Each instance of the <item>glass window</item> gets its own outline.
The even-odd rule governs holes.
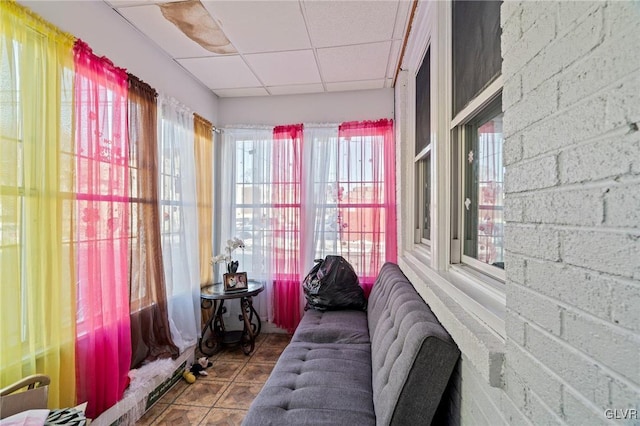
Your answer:
[[[431,237],[431,217],[430,213],[431,201],[431,156],[429,151],[426,156],[416,162],[416,204],[416,237],[418,241],[424,244],[429,244]]]
[[[501,39],[500,12],[501,1],[477,1],[457,0],[452,3],[452,42],[453,114],[455,116],[490,83],[500,74],[502,61],[501,56],[500,43]]]
[[[431,188],[431,147],[430,143],[431,131],[431,104],[430,81],[430,48],[427,48],[425,56],[416,76],[416,115],[415,128],[416,180],[415,184],[416,192],[416,201],[415,210],[416,214],[415,227],[415,240],[420,243],[429,244],[431,237],[431,218],[430,214]]]
[[[430,213],[431,201],[431,157],[430,152],[425,159],[421,160],[421,167],[423,175],[422,184],[422,196],[421,200],[423,212],[422,217],[422,233],[421,238],[424,240],[431,240],[431,217]]]
[[[462,151],[464,167],[463,193],[463,226],[464,234],[463,255],[480,262],[499,268],[504,269],[504,219],[503,215],[504,199],[504,180],[502,114],[499,101],[494,103],[463,128],[462,135],[464,149]]]
[[[430,118],[431,113],[430,102],[431,104],[430,81],[430,48],[428,48],[422,63],[416,77],[416,108],[415,155],[419,155],[430,144],[431,122]]]

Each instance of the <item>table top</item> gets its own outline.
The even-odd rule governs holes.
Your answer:
[[[255,296],[264,290],[264,286],[262,283],[255,280],[249,279],[247,285],[247,290],[228,292],[230,291],[225,292],[223,283],[219,282],[201,287],[201,298],[213,300],[232,299]]]

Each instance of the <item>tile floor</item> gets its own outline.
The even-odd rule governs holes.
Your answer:
[[[209,376],[199,376],[194,384],[189,384],[182,380],[178,381],[135,425],[189,425],[240,425],[250,404],[261,389],[281,353],[290,340],[290,336],[285,334],[261,334],[256,340],[256,347],[251,356],[246,356],[239,347],[232,347],[224,350],[210,358],[214,365],[207,369]],[[196,357],[200,352],[196,351]]]

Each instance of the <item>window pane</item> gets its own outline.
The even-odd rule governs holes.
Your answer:
[[[415,154],[418,155],[430,142],[430,100],[430,47],[426,53],[421,66],[416,77],[416,112],[415,133],[416,137],[415,144]]]
[[[500,74],[502,63],[500,45],[501,38],[500,17],[500,1],[473,1],[459,0],[453,2],[452,17],[452,28],[453,92],[453,116],[459,112],[492,81]]]
[[[465,218],[464,227],[465,233],[464,254],[485,263],[504,268],[503,197],[504,170],[502,157],[503,147],[502,118],[501,113],[487,120],[480,121],[475,125],[468,126],[468,136],[465,152],[466,158],[465,185],[464,192]]]
[[[422,239],[430,240],[431,230],[430,207],[431,176],[430,172],[431,170],[431,155],[429,155],[422,161],[422,174],[423,178],[422,187],[422,196],[421,198],[423,211],[422,218],[422,231],[421,235]]]

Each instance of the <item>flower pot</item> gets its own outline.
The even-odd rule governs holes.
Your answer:
[[[227,263],[227,272],[230,273],[236,273],[238,269],[239,263],[239,261],[235,260],[237,261],[232,261]]]

